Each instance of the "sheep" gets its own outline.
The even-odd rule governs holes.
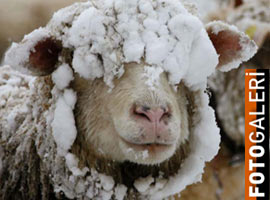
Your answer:
[[[172,0],[166,1],[118,1],[93,1],[82,3],[76,3],[55,13],[52,19],[46,27],[37,29],[25,37],[21,43],[13,43],[5,56],[6,65],[0,68],[1,105],[0,114],[0,173],[1,177],[0,192],[0,199],[162,199],[180,192],[187,186],[200,180],[206,162],[210,161],[218,153],[220,138],[213,111],[208,105],[209,101],[206,91],[206,79],[217,69],[227,71],[238,66],[241,62],[249,59],[256,51],[256,45],[244,33],[240,32],[234,27],[221,22],[211,22],[205,28],[196,16],[191,6],[184,7],[181,2]],[[247,53],[243,53],[246,48],[251,50]],[[209,53],[206,58],[204,52]]]

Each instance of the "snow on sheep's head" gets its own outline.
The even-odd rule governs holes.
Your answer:
[[[70,149],[77,156],[82,164],[98,169],[104,172],[108,162],[115,167],[122,164],[121,173],[129,173],[129,180],[122,180],[128,174],[120,175],[121,182],[130,185],[130,176],[134,176],[132,184],[137,178],[152,175],[156,177],[160,176],[159,170],[163,169],[164,177],[175,175],[182,166],[177,176],[193,175],[190,179],[178,179],[177,186],[171,187],[167,184],[162,194],[154,194],[163,196],[170,195],[183,189],[200,178],[205,161],[210,161],[217,152],[219,144],[219,136],[212,111],[208,107],[208,100],[205,93],[207,77],[213,73],[216,68],[225,71],[235,68],[242,62],[250,58],[256,52],[256,45],[244,34],[240,32],[234,27],[221,22],[213,22],[204,27],[198,18],[188,12],[180,2],[172,0],[168,1],[136,0],[130,1],[108,0],[75,4],[56,13],[47,27],[41,28],[26,36],[21,44],[13,44],[6,56],[6,62],[13,67],[39,76],[44,75],[50,75],[58,90],[64,91],[57,102],[54,120],[52,126],[56,143],[64,156]],[[74,98],[69,102],[67,87],[73,89],[77,94],[77,100],[74,112],[76,127],[67,125],[65,120],[58,120],[61,105],[65,104],[70,105],[70,111],[74,106]],[[69,132],[73,130],[74,134],[70,138],[63,131]],[[112,171],[111,176],[119,176]],[[74,116],[69,111],[67,115]]]

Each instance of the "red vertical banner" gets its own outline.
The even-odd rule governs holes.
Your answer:
[[[255,135],[253,134],[253,138],[251,134],[257,132],[256,131],[256,127],[252,126],[250,126],[249,122],[256,120],[256,115],[250,115],[251,112],[256,112],[257,108],[256,106],[256,102],[250,101],[250,98],[255,97],[256,93],[256,89],[251,90],[252,86],[252,80],[256,80],[256,69],[249,69],[245,70],[245,200],[255,200],[258,198],[250,196],[250,190],[252,190],[252,188],[256,188],[256,185],[251,183],[249,179],[251,175],[251,174],[256,172],[256,168],[251,169],[250,167],[249,169],[249,163],[250,161],[254,163],[256,163],[256,158],[251,157],[249,153],[249,149],[255,144],[251,142],[250,137],[252,137],[252,139],[255,139]]]
[[[269,70],[262,69],[245,70],[245,74],[245,200],[269,200],[269,92]]]

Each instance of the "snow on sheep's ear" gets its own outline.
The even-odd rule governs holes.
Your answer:
[[[61,42],[55,39],[46,28],[40,28],[35,30],[31,33],[25,36],[23,40],[19,43],[13,43],[5,55],[4,64],[10,65],[13,68],[24,73],[33,75],[38,76],[44,76],[49,74],[53,72],[57,65],[59,56],[62,50],[62,46]]]
[[[58,61],[58,57],[61,50],[61,43],[51,38],[47,38],[43,40],[38,42],[30,52],[29,59],[29,68],[32,72],[33,74],[42,76],[43,75],[47,75],[51,73],[56,67],[56,65]]]
[[[217,69],[224,71],[228,71],[239,66],[243,62],[248,60],[256,53],[257,49],[255,42],[250,39],[247,35],[239,31],[235,26],[226,24],[226,23],[219,21],[214,21],[207,24],[206,28],[208,35],[214,46],[219,56],[219,63]]]

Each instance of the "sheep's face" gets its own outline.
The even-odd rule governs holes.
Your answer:
[[[177,150],[181,150],[185,142],[189,135],[189,123],[192,118],[192,109],[187,112],[191,105],[187,98],[190,94],[186,87],[180,83],[176,92],[172,87],[165,72],[161,73],[156,81],[154,89],[149,87],[144,65],[142,61],[142,64],[131,63],[125,64],[125,73],[121,78],[114,81],[115,86],[111,91],[102,79],[88,80],[82,78],[76,73],[72,87],[77,93],[77,103],[74,111],[77,125],[78,135],[72,149],[80,159],[89,163],[89,159],[95,162],[95,156],[100,156],[105,159],[119,162],[128,161],[141,164],[158,164],[170,158]],[[219,57],[219,61],[217,68],[221,70],[229,70],[230,68],[237,67],[236,64],[248,59],[256,50],[256,45],[243,33],[238,32],[235,28],[220,22],[212,22],[206,26],[207,33]],[[54,71],[61,62],[72,63],[74,54],[73,50],[64,48],[61,40],[49,36],[41,39],[32,49],[27,60],[20,61],[19,63],[24,63],[24,67],[37,76],[48,75]],[[33,41],[28,42],[29,36],[19,45],[14,45],[6,56],[11,59],[25,49],[24,45],[31,46]],[[250,55],[246,54],[245,49],[250,49]],[[206,37],[204,41],[209,41]]]
[[[161,73],[155,88],[150,88],[146,83],[148,79],[145,75],[145,69],[143,64],[130,63],[125,65],[125,72],[123,76],[114,82],[115,86],[110,92],[108,87],[101,79],[93,81],[87,80],[76,76],[73,87],[77,93],[78,98],[75,113],[78,130],[78,138],[81,138],[81,143],[91,148],[97,154],[106,158],[121,162],[126,160],[141,164],[155,164],[160,163],[171,157],[179,146],[183,143],[188,136],[187,103],[184,86],[180,85],[176,92],[169,83],[168,78],[166,73]]]

